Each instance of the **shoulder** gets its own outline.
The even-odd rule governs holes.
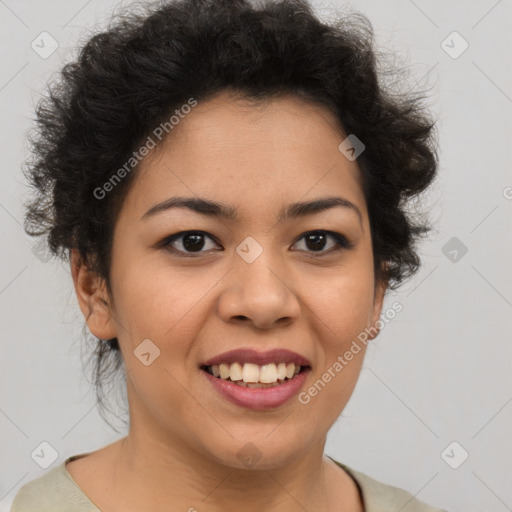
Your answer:
[[[402,512],[446,512],[445,510],[437,508],[420,501],[407,491],[381,482],[365,474],[355,470],[333,459],[331,459],[348,473],[356,482],[362,494],[365,511],[370,512],[386,512],[390,510],[399,510]]]
[[[13,501],[10,512],[67,512],[71,509],[75,512],[100,512],[98,508],[92,503],[74,481],[68,473],[65,467],[65,463],[81,455],[77,455],[68,458],[58,466],[50,470],[43,476],[29,482],[20,488]]]

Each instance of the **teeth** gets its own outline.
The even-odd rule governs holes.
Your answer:
[[[222,363],[218,365],[211,365],[209,372],[215,376],[225,380],[229,379],[244,387],[259,387],[260,384],[270,384],[292,378],[300,372],[301,366],[290,363],[271,363],[260,366],[252,363],[247,363],[243,364],[236,362],[234,363]]]
[[[258,365],[250,363],[243,364],[243,369],[242,373],[243,377],[243,381],[247,383],[255,383],[259,382],[260,376],[260,369]]]
[[[277,376],[276,365],[273,363],[261,366],[260,372],[259,381],[263,383],[271,383],[277,381]]]
[[[238,381],[242,380],[242,366],[238,363],[234,363],[230,365],[229,372],[229,376],[232,381]]]
[[[229,376],[229,365],[223,363],[219,365],[220,378],[225,379],[227,379]]]
[[[283,380],[285,379],[287,375],[286,370],[286,363],[279,363],[277,366],[277,377],[278,379]]]

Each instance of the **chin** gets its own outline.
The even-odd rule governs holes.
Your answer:
[[[236,438],[229,437],[229,445],[215,444],[215,447],[209,446],[211,457],[218,463],[231,468],[254,471],[263,470],[274,470],[292,464],[302,457],[307,449],[307,446],[303,445],[305,436],[296,437],[287,435],[277,437],[277,435],[265,433],[259,437],[254,435],[254,429],[252,433]],[[241,441],[244,437],[248,441]]]

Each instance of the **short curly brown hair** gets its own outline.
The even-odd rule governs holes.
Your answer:
[[[191,97],[201,102],[226,89],[236,90],[248,99],[255,100],[292,94],[332,111],[346,134],[355,134],[366,146],[358,159],[369,216],[376,278],[384,279],[393,290],[417,271],[421,262],[415,249],[416,239],[431,229],[422,216],[419,223],[406,208],[409,200],[426,189],[435,179],[437,167],[435,124],[422,103],[426,93],[385,88],[380,78],[394,76],[398,69],[379,70],[372,25],[364,15],[354,12],[331,23],[321,22],[306,0],[265,1],[256,6],[248,0],[179,0],[148,3],[141,13],[126,12],[113,19],[107,30],[92,36],[82,48],[76,61],[66,64],[37,107],[37,129],[30,139],[32,156],[23,171],[37,194],[26,206],[25,231],[32,236],[46,235],[51,255],[69,258],[71,248],[76,248],[84,262],[104,279],[110,293],[109,271],[114,224],[135,173],[130,173],[101,201],[93,192],[120,168],[153,130]],[[97,345],[96,372],[97,392],[106,371],[104,356],[113,351],[119,365],[120,355],[116,338]]]

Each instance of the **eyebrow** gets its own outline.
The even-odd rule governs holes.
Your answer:
[[[203,198],[181,197],[172,197],[154,205],[141,217],[141,220],[145,220],[158,214],[174,208],[185,208],[197,213],[214,218],[222,218],[232,221],[238,221],[237,208],[222,203],[216,202]],[[278,222],[282,222],[286,220],[302,217],[320,212],[337,207],[343,207],[356,213],[362,228],[362,215],[360,209],[352,202],[340,196],[329,196],[331,197],[320,198],[306,202],[299,202],[291,204],[281,210],[278,217]]]

